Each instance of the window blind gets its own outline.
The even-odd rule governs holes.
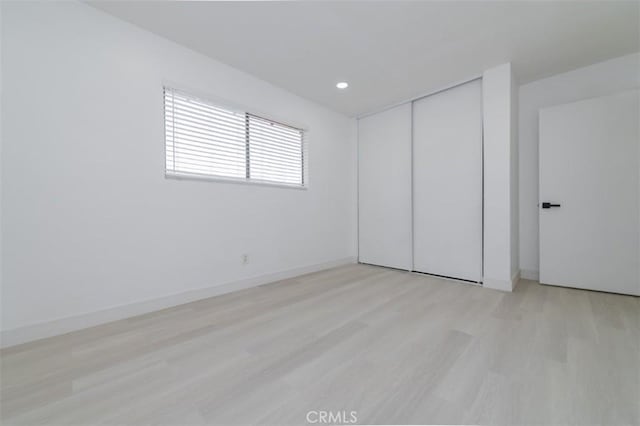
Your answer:
[[[178,90],[164,87],[166,172],[168,175],[219,178],[246,181],[272,183],[303,187],[306,185],[305,172],[306,156],[304,134],[303,130],[255,115],[247,112],[228,109]]]

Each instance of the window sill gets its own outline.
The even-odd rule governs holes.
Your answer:
[[[179,173],[175,172],[165,172],[165,178],[169,179],[184,180],[209,181],[213,182],[224,183],[239,184],[257,186],[281,188],[300,190],[308,190],[308,185],[300,186],[302,185],[280,183],[268,181],[240,179],[236,178],[220,177],[207,175]]]

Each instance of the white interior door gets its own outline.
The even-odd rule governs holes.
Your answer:
[[[411,104],[406,104],[359,120],[358,125],[359,161],[358,165],[359,181],[359,262],[411,270]]]
[[[628,294],[640,295],[640,194],[639,155],[640,151],[639,116],[639,91],[633,91],[552,107],[540,110],[539,167],[540,283]],[[561,205],[557,207],[542,208],[546,202]]]
[[[482,150],[482,91],[481,80],[476,80],[413,102],[413,194],[414,216],[414,270],[422,272],[473,281],[482,281],[482,193],[483,189]]]

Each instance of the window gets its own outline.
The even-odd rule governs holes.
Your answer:
[[[305,171],[306,156],[303,130],[245,112],[223,108],[210,102],[174,89],[164,87],[165,122],[166,174],[172,176],[195,177],[210,177],[241,181],[272,183],[302,187],[306,186]]]

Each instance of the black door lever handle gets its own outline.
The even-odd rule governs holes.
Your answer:
[[[543,202],[542,204],[542,208],[545,209],[547,209],[553,207],[561,207],[561,205],[559,204],[553,204],[549,202]]]

